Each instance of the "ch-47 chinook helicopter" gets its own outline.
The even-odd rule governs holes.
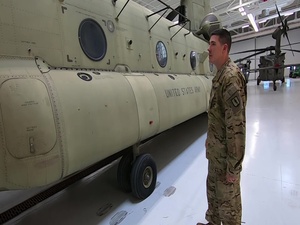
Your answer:
[[[284,73],[284,68],[292,66],[289,64],[284,64],[285,56],[285,52],[281,52],[281,50],[292,51],[294,56],[294,52],[300,53],[300,50],[293,50],[287,32],[289,29],[287,22],[287,20],[283,20],[278,9],[277,5],[275,4],[277,12],[281,22],[281,26],[278,27],[272,34],[272,38],[276,40],[275,46],[270,46],[270,47],[252,50],[248,50],[235,53],[234,54],[246,53],[251,52],[255,52],[255,53],[243,58],[233,61],[238,64],[247,80],[250,72],[254,72],[259,71],[259,75],[257,78],[257,85],[259,85],[261,81],[273,81],[273,89],[275,92],[277,88],[276,81],[279,80],[283,83],[285,82]],[[268,55],[260,56],[260,61],[259,68],[255,69],[250,69],[249,57],[250,58],[265,52],[270,52]],[[289,43],[290,49],[281,49],[281,36],[286,37]],[[248,61],[245,63],[241,63],[245,60]]]
[[[210,13],[209,1],[186,0],[181,2],[180,12],[160,1],[164,10],[170,12],[169,18],[173,18],[175,13],[180,16],[180,24],[176,24],[132,1],[126,0],[46,0],[10,1],[0,1],[0,12],[2,16],[0,22],[0,138],[0,190],[26,189],[51,184],[87,168],[104,159],[123,156],[119,163],[117,179],[123,189],[131,192],[139,199],[146,199],[155,189],[157,173],[155,162],[149,154],[140,154],[139,147],[144,141],[207,110],[213,70],[208,61],[208,35],[216,25],[217,18]],[[214,20],[212,28],[206,18]],[[201,23],[206,26],[199,28]]]

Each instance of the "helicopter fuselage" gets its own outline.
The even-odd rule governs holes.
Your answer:
[[[174,24],[163,18],[150,30],[153,24],[160,18],[159,14],[148,17],[152,12],[133,2],[129,3],[119,15],[126,0],[113,1],[49,0],[10,1],[1,1],[0,11],[6,20],[0,20],[0,104],[0,186],[1,190],[30,188],[45,185],[64,178],[93,164],[119,151],[162,132],[207,110],[212,76],[207,57],[207,42],[195,36],[186,29],[182,29],[171,39],[180,27],[168,28]]]

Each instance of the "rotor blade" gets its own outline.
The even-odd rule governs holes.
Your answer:
[[[171,21],[173,21],[178,14],[178,10],[179,11],[181,6],[179,6],[174,10],[173,10],[168,14],[166,18]]]
[[[277,13],[279,17],[282,24],[283,29],[285,30],[285,26],[279,11],[277,5],[278,4],[275,4]],[[286,32],[285,31],[285,33],[286,33]]]
[[[250,69],[256,71],[263,70],[272,69],[276,69],[285,68],[293,66],[300,66],[300,64],[284,64],[276,67],[272,66],[264,67],[254,69]]]
[[[239,59],[238,59],[234,61],[235,63],[240,62],[253,56],[264,53],[266,51],[264,50],[259,52],[258,52],[243,58]]]
[[[287,29],[288,32],[289,28],[287,22],[288,22],[286,17],[285,21],[285,25]]]
[[[300,53],[300,50],[286,49],[282,49],[282,50],[295,52]]]
[[[292,51],[293,57],[294,55],[290,42],[287,32],[287,22],[286,25],[284,23],[281,16],[277,6],[277,4],[275,4],[277,13],[278,13],[280,20],[282,24],[283,31],[286,36],[290,47]]]
[[[294,42],[296,43],[291,43],[291,45],[295,45],[300,44],[300,42]],[[284,44],[286,45],[281,45],[281,47],[289,46],[289,44]]]
[[[273,46],[269,46],[271,47],[257,49],[249,50],[242,51],[234,53],[231,53],[231,55],[243,53],[253,52],[260,51],[266,51],[275,50],[275,47]]]

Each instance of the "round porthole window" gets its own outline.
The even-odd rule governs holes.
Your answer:
[[[81,23],[79,27],[78,35],[80,44],[83,51],[87,57],[94,61],[99,61],[104,58],[105,55],[107,50],[107,43],[105,35],[100,25],[95,21],[91,19],[86,19],[81,22]]]
[[[192,70],[195,70],[196,69],[197,61],[197,53],[195,51],[191,51],[190,56],[190,62]]]
[[[156,45],[156,56],[158,63],[161,67],[165,67],[167,64],[167,50],[163,42],[162,41],[158,41]]]

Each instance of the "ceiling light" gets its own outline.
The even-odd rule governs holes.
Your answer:
[[[238,9],[242,16],[245,16],[246,14],[246,13],[243,7],[241,7]]]
[[[249,20],[250,20],[251,24],[255,31],[256,32],[258,32],[258,28],[255,22],[253,15],[251,13],[247,15]]]
[[[246,28],[250,26],[249,25],[246,25],[242,26],[242,28]]]
[[[244,8],[242,7],[240,7],[239,10],[239,12],[244,12]]]

